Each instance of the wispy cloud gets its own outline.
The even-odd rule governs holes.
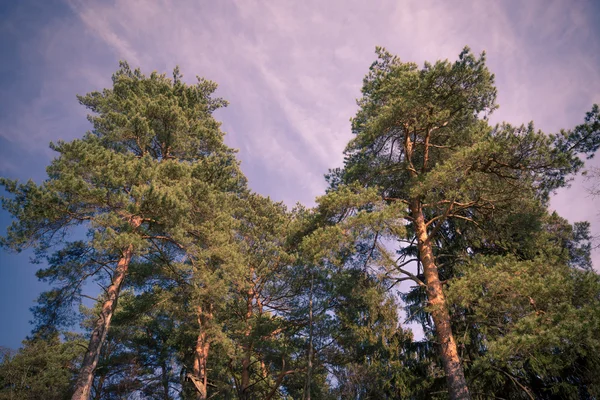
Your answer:
[[[103,8],[99,10],[89,6],[84,0],[70,0],[68,3],[92,34],[97,36],[108,45],[114,49],[117,54],[128,60],[134,65],[138,65],[140,62],[136,52],[125,38],[131,33],[125,28],[131,26],[127,23],[131,20],[131,14],[123,14],[129,16],[128,18],[115,20],[108,17],[106,10],[112,7],[108,4],[104,4],[98,5]],[[131,1],[127,3],[131,6],[142,6],[137,10],[131,8],[122,11],[129,12],[137,11],[133,15],[138,16],[142,13],[149,8],[138,2]]]

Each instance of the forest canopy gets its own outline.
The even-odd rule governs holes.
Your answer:
[[[42,184],[0,178],[6,194],[1,206],[14,218],[0,244],[13,252],[32,248],[41,267],[36,276],[51,285],[33,307],[34,329],[18,351],[4,350],[0,355],[0,399],[494,399],[592,399],[600,397],[600,277],[592,266],[589,222],[571,223],[548,208],[551,194],[578,174],[600,146],[600,108],[595,104],[577,126],[548,134],[528,125],[490,124],[489,117],[498,106],[494,75],[487,68],[485,54],[475,55],[466,47],[455,61],[443,60],[418,66],[377,47],[375,59],[364,79],[343,168],[331,169],[326,176],[328,187],[312,208],[299,205],[291,209],[252,190],[213,113],[228,103],[215,95],[217,84],[201,78],[189,85],[176,67],[171,76],[154,72],[147,76],[123,61],[112,77],[112,87],[77,97],[88,111],[91,130],[78,139],[50,144],[55,154]],[[418,324],[423,333],[414,334],[408,323]]]

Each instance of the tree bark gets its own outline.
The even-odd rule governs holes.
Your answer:
[[[313,345],[313,302],[314,280],[314,270],[311,275],[311,283],[309,297],[309,338],[307,360],[307,371],[305,384],[304,389],[304,394],[303,398],[306,400],[311,400],[311,388],[312,384],[311,381],[312,377]]]
[[[107,291],[107,296],[105,300],[99,317],[95,324],[88,346],[88,349],[84,357],[75,387],[75,391],[71,400],[88,400],[90,395],[94,377],[94,372],[98,363],[102,346],[105,340],[116,305],[121,286],[125,277],[133,251],[133,246],[129,246],[125,251],[116,268],[113,280]]]
[[[193,373],[188,375],[188,377],[194,384],[197,390],[197,400],[207,400],[207,395],[208,378],[207,375],[207,363],[210,346],[210,342],[206,330],[206,322],[212,318],[212,312],[205,313],[201,307],[198,307],[198,312],[199,334],[196,343],[194,355]]]
[[[247,391],[250,385],[250,370],[252,350],[251,336],[251,320],[253,313],[253,300],[255,296],[254,290],[252,288],[247,291],[247,308],[245,316],[245,323],[246,325],[244,334],[245,338],[245,342],[243,346],[244,354],[242,361],[241,383],[240,394],[240,399],[249,399],[251,394]]]
[[[453,400],[469,400],[470,396],[452,330],[450,316],[442,284],[439,278],[438,268],[435,264],[431,241],[428,235],[425,221],[420,202],[414,199],[410,205],[411,215],[414,221],[418,244],[418,249],[426,281],[426,288],[429,305],[437,337],[439,342],[440,354],[446,376],[449,398]]]
[[[116,308],[118,297],[130,263],[133,253],[133,245],[129,245],[124,251],[117,264],[112,281],[106,292],[106,298],[102,306],[102,310],[96,322],[89,341],[88,348],[83,360],[75,386],[75,390],[71,400],[88,400],[90,396],[94,378],[94,373],[98,363],[101,350],[106,338],[112,317]],[[130,219],[130,226],[134,229],[138,228],[141,224],[142,220],[138,217],[134,217]]]
[[[168,370],[167,366],[165,362],[161,362],[161,381],[163,388],[163,396],[164,400],[170,400],[170,393],[169,395],[170,390],[169,379]]]

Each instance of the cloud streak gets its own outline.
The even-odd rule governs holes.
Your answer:
[[[571,5],[565,2],[486,3],[423,1],[379,2],[375,8],[370,2],[288,2],[244,1],[214,4],[209,2],[171,1],[142,2],[119,0],[112,4],[80,0],[70,2],[73,11],[90,33],[109,46],[117,57],[129,59],[132,64],[161,69],[170,68],[175,63],[180,63],[184,71],[197,71],[220,83],[222,93],[239,109],[249,110],[238,114],[236,121],[226,119],[226,127],[235,134],[231,141],[255,155],[262,154],[265,165],[280,172],[279,179],[288,177],[315,191],[323,186],[311,183],[328,168],[342,163],[341,152],[349,137],[348,119],[353,114],[361,78],[372,59],[375,45],[386,45],[404,59],[417,61],[453,58],[466,43],[477,51],[488,50],[491,68],[497,73],[500,89],[501,117],[518,123],[536,119],[546,129],[554,130],[577,122],[597,95],[600,78],[597,68],[598,57],[584,51],[589,42],[598,49],[588,10],[590,4]],[[241,153],[245,162],[251,157]]]

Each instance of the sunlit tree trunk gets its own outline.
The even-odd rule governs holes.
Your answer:
[[[197,391],[197,400],[203,400],[207,399],[208,376],[207,371],[207,364],[210,346],[210,341],[207,334],[206,329],[207,322],[212,318],[212,314],[210,311],[206,312],[199,306],[197,310],[198,314],[199,332],[196,343],[194,354],[193,373],[187,376],[194,384]]]
[[[116,308],[118,297],[130,263],[134,251],[133,245],[129,245],[123,252],[121,257],[118,262],[110,285],[106,291],[106,296],[99,316],[96,322],[89,341],[88,348],[83,360],[75,386],[75,390],[71,400],[88,400],[90,396],[94,377],[94,373],[98,363],[101,350],[106,338],[114,312]],[[133,218],[130,222],[131,227],[135,229],[141,225],[141,218]]]
[[[411,204],[411,214],[414,221],[417,237],[419,254],[425,277],[426,289],[431,315],[434,322],[436,334],[440,348],[440,355],[446,376],[450,400],[461,400],[470,399],[469,392],[451,327],[451,320],[446,300],[433,254],[432,245],[429,239],[421,206],[418,200],[413,200]]]
[[[314,280],[314,271],[311,275],[311,282],[309,298],[309,338],[307,360],[307,371],[305,384],[304,391],[304,400],[311,400],[311,387],[313,352],[313,302]]]
[[[251,319],[253,315],[253,301],[255,294],[253,289],[249,289],[247,293],[247,302],[246,306],[245,323],[246,325],[244,334],[245,338],[244,337],[245,342],[243,345],[243,349],[244,353],[242,361],[242,366],[240,396],[241,399],[249,399],[251,394],[247,391],[250,385],[250,370],[252,350],[252,345],[250,336],[251,334]]]

